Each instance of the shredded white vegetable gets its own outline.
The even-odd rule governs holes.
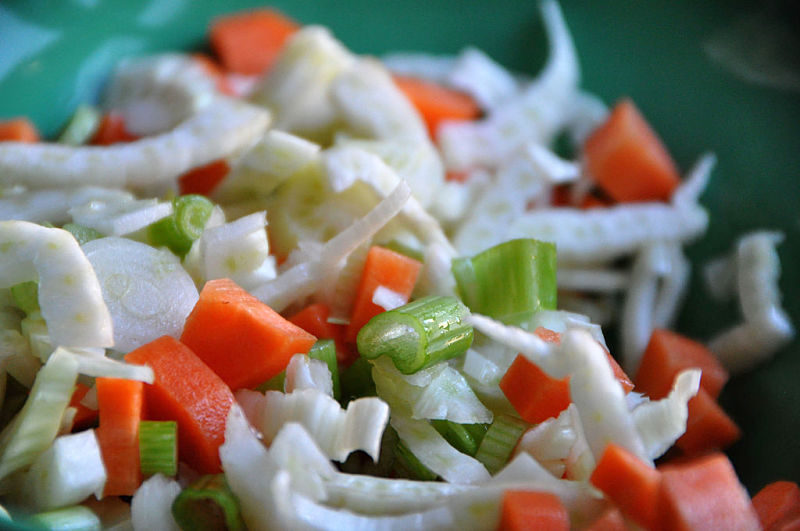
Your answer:
[[[290,360],[285,370],[284,392],[290,393],[300,389],[314,389],[329,396],[333,396],[333,385],[330,371],[326,363],[320,360],[310,358],[304,354],[295,354]]]

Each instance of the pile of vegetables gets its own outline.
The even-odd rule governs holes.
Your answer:
[[[709,219],[699,200],[715,162],[706,154],[684,177],[633,102],[624,98],[609,111],[598,98],[580,89],[577,55],[557,3],[547,0],[540,5],[549,40],[549,61],[533,80],[512,74],[473,47],[452,58],[399,53],[382,59],[356,56],[323,27],[303,26],[268,8],[214,20],[208,37],[215,56],[172,54],[131,59],[113,73],[103,105],[81,105],[55,142],[42,141],[32,123],[20,118],[0,123],[0,394],[0,497],[9,517],[55,529],[408,529],[626,529],[785,529],[800,522],[800,491],[794,482],[775,481],[751,499],[722,451],[742,435],[716,400],[731,373],[760,364],[794,335],[777,291],[779,234],[759,231],[742,237],[733,253],[711,265],[714,293],[739,296],[744,320],[706,345],[670,330],[686,289],[689,267],[681,246],[702,236]],[[619,329],[618,348],[610,352],[600,325]],[[558,139],[568,142],[570,154],[553,150]]]

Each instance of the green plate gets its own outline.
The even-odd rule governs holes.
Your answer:
[[[696,266],[729,249],[738,234],[757,228],[778,229],[787,236],[780,248],[783,270],[780,283],[785,305],[794,322],[800,324],[800,213],[800,67],[797,41],[790,28],[800,27],[798,9],[789,2],[767,3],[615,0],[602,2],[563,1],[562,5],[582,63],[583,85],[610,103],[625,95],[632,97],[662,136],[681,168],[687,169],[702,152],[715,151],[720,161],[702,201],[712,213],[708,237],[688,250]],[[175,0],[171,2],[129,0],[11,1],[0,3],[0,117],[30,115],[47,136],[56,133],[78,103],[96,98],[111,67],[123,56],[164,50],[204,48],[204,31],[215,14],[255,5],[252,1]],[[303,23],[324,23],[354,51],[377,54],[395,49],[455,53],[466,45],[475,45],[513,69],[535,74],[544,58],[544,40],[534,1],[355,0],[342,3],[329,0],[282,1],[271,3]],[[724,391],[721,401],[744,431],[744,437],[729,452],[745,485],[752,491],[777,478],[800,479],[800,344],[796,341],[769,362],[749,374],[734,378]],[[702,341],[740,320],[735,305],[713,302],[701,283],[700,268],[696,267],[686,309],[679,322],[680,330]],[[761,53],[761,71],[750,68]]]

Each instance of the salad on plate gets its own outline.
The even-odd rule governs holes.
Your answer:
[[[800,523],[800,488],[778,479],[751,498],[723,451],[742,434],[716,400],[730,375],[763,363],[795,334],[778,292],[780,232],[748,232],[705,271],[712,294],[738,299],[742,319],[705,344],[671,330],[687,289],[690,266],[682,248],[705,234],[709,214],[699,201],[716,163],[710,152],[683,174],[634,102],[624,97],[611,107],[581,87],[578,57],[560,8],[554,0],[539,3],[548,39],[548,61],[534,78],[511,72],[473,46],[452,57],[398,52],[378,58],[356,55],[323,26],[302,25],[267,7],[214,19],[208,37],[214,54],[171,53],[131,58],[115,68],[101,102],[80,105],[57,138],[44,142],[30,121],[20,118],[0,122],[0,499],[6,518],[55,529],[624,529],[771,529]]]

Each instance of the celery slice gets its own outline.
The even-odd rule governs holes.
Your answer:
[[[505,415],[497,415],[487,431],[475,455],[476,459],[483,463],[491,474],[497,473],[508,461],[518,441],[528,426],[525,422],[517,418]]]
[[[368,359],[373,359],[385,354],[390,357],[398,370],[404,374],[411,374],[444,360],[464,354],[472,343],[473,331],[472,326],[465,323],[464,319],[470,312],[457,298],[441,296],[428,296],[395,309],[377,315],[360,330],[357,337],[357,344],[360,355]]]
[[[446,420],[432,420],[431,423],[438,432],[455,448],[461,452],[474,457],[488,429],[488,425],[484,424],[462,424]]]
[[[202,476],[179,494],[172,505],[172,514],[181,529],[205,530],[209,531],[223,529],[230,531],[237,531],[245,529],[239,508],[238,501],[226,482],[224,474]]]
[[[313,345],[308,354],[310,358],[324,361],[327,365],[331,375],[333,390],[333,397],[338,401],[341,395],[338,365],[335,343],[332,339],[320,339]]]
[[[531,239],[516,239],[492,247],[470,258],[453,259],[452,268],[462,300],[474,312],[483,314],[510,324],[519,324],[526,321],[537,311],[543,309],[556,310],[556,249],[554,244]]]
[[[177,472],[177,423],[173,421],[155,421],[141,420],[139,428],[139,440],[140,468],[143,475],[147,476],[159,473],[169,476],[175,476]]]
[[[173,201],[174,211],[172,215],[155,222],[148,227],[148,236],[152,244],[158,246],[166,246],[176,254],[182,257],[188,253],[194,241],[200,237],[207,222],[211,215],[214,204],[202,195],[186,195],[177,197]]]
[[[101,112],[96,108],[92,106],[83,104],[77,108],[64,129],[57,139],[58,143],[76,146],[82,145],[88,143],[95,133],[100,124],[101,116]]]

